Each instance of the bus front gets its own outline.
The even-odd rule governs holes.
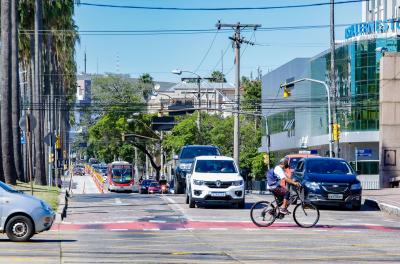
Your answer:
[[[112,163],[111,168],[109,175],[109,190],[112,191],[128,191],[132,192],[134,184],[133,169],[131,164],[113,164]]]

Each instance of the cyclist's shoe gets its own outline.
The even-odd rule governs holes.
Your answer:
[[[279,212],[280,210],[280,214],[281,213],[285,215],[287,215],[291,213],[285,208],[280,208]]]

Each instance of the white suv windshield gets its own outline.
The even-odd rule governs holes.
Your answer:
[[[198,160],[196,164],[195,172],[204,173],[237,173],[237,170],[235,166],[233,161],[229,160]]]

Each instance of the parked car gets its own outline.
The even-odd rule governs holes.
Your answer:
[[[154,180],[142,180],[139,187],[139,193],[142,194],[148,193],[148,188],[153,181]]]
[[[16,190],[0,181],[0,199],[1,203],[0,212],[0,233],[6,233],[10,240],[18,242],[28,241],[34,234],[49,230],[54,222],[55,214],[47,203],[39,199]]]
[[[244,181],[239,172],[238,166],[233,158],[222,156],[201,156],[195,158],[191,171],[187,175],[186,182],[187,180],[186,202],[190,208],[194,208],[196,204],[223,203],[233,204],[237,204],[239,208],[244,208],[245,204],[245,198]]]
[[[195,158],[199,156],[219,156],[220,154],[218,147],[209,145],[187,145],[182,148],[179,155],[174,157],[175,160],[177,160],[176,167],[174,171],[174,192],[177,194],[181,194],[185,193],[186,183],[186,174],[191,170],[191,166]]]
[[[293,174],[293,178],[298,181],[301,182],[304,187],[304,197],[316,205],[331,205],[352,207],[353,209],[358,210],[361,208],[362,194],[362,189],[360,181],[356,178],[356,174],[350,165],[344,159],[330,158],[304,158],[298,162],[298,164]]]
[[[157,182],[151,182],[148,188],[148,193],[151,194],[161,193],[161,187],[159,183]]]
[[[308,154],[296,153],[298,154],[290,154],[285,156],[285,159],[287,159],[289,163],[290,171],[293,172],[295,168],[296,168],[299,161],[304,158],[315,157],[319,157],[318,155]]]

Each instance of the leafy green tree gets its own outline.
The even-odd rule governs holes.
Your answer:
[[[213,71],[211,75],[212,80],[210,81],[214,82],[219,83],[225,82],[225,76],[222,72],[218,71]]]

